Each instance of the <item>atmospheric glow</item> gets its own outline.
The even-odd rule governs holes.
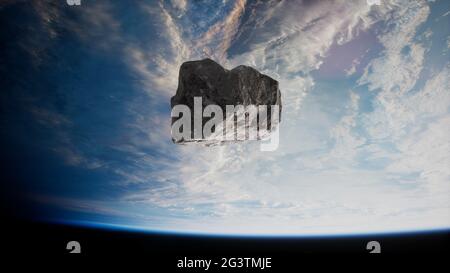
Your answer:
[[[32,91],[20,90],[25,102],[22,106],[32,118],[32,127],[11,126],[12,135],[33,135],[41,160],[25,170],[44,169],[45,176],[31,176],[29,198],[46,212],[45,219],[73,223],[88,223],[151,231],[184,232],[199,234],[296,235],[362,234],[443,229],[450,229],[450,28],[450,1],[400,0],[365,1],[238,1],[215,1],[211,6],[195,1],[152,1],[145,3],[92,2],[75,7],[34,5],[36,31],[20,41],[29,59],[27,65],[41,72]],[[185,61],[206,58],[212,58],[229,69],[242,64],[251,66],[279,81],[283,104],[278,149],[272,152],[260,151],[258,143],[243,143],[214,147],[174,145],[171,140],[169,99],[176,92],[179,66]],[[10,6],[22,4],[11,1]]]

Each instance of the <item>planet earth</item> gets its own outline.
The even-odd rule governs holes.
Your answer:
[[[2,172],[2,202],[13,208],[18,217],[44,222],[159,232],[232,235],[296,236],[383,233],[450,229],[450,1],[443,0],[267,1],[248,0],[198,1],[177,0],[163,1],[71,1],[30,1],[8,0],[0,2],[0,133]],[[278,81],[283,103],[283,118],[279,130],[279,147],[274,151],[260,151],[258,142],[235,143],[221,146],[177,145],[172,142],[170,131],[170,99],[177,90],[179,68],[183,62],[210,58],[228,69],[241,65],[250,66]]]

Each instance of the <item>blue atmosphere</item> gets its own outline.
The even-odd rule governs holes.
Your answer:
[[[0,2],[0,84],[1,88],[0,127],[3,191],[5,196],[28,204],[24,217],[39,221],[160,232],[179,232],[199,234],[297,236],[384,233],[449,229],[450,222],[450,0],[315,1],[254,1],[250,0],[196,1],[181,0],[161,1],[101,1],[81,0],[80,6],[70,6],[64,1],[11,1]],[[279,81],[283,106],[279,149],[271,152],[260,151],[258,143],[251,142],[212,147],[173,144],[170,134],[170,98],[177,90],[179,66],[184,62],[211,58],[229,70],[241,64],[251,66]]]

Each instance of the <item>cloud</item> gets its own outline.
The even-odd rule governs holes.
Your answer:
[[[413,88],[422,70],[425,50],[420,44],[409,44],[406,48],[407,53],[402,53],[402,48],[393,48],[387,47],[388,52],[385,54],[383,59],[376,59],[366,68],[364,76],[361,78],[360,83],[364,84],[368,83],[370,90],[382,89],[387,94],[397,93],[399,96]]]
[[[359,105],[358,105],[360,97],[355,92],[350,92],[350,103],[348,107],[348,114],[342,117],[335,127],[331,129],[331,136],[335,142],[334,146],[330,153],[331,160],[348,160],[353,161],[359,147],[365,143],[365,139],[364,138],[353,133],[353,130],[356,126],[357,120],[357,116],[359,112]]]
[[[229,14],[222,20],[211,26],[202,36],[196,43],[194,46],[198,48],[208,56],[212,58],[217,60],[223,64],[226,59],[227,55],[227,51],[229,48],[235,35],[237,34],[241,18],[245,10],[246,0],[237,0],[235,3],[233,8]]]
[[[450,172],[447,167],[450,162],[450,149],[449,140],[450,134],[448,131],[450,124],[450,117],[445,117],[428,125],[426,129],[414,135],[407,136],[404,140],[400,142],[397,146],[399,153],[395,155],[391,164],[387,167],[387,171],[396,174],[401,174],[400,177],[411,174],[418,174],[414,182],[435,194],[448,194],[450,191]]]
[[[249,51],[233,57],[237,60],[247,62],[261,70],[269,68],[273,70],[278,65],[277,72],[284,73],[308,72],[318,68],[328,49],[335,43],[342,44],[350,40],[360,31],[368,27],[373,20],[369,17],[370,9],[365,3],[330,2],[320,1],[302,5],[294,2],[283,2],[276,6],[276,9],[267,11],[270,16],[263,16],[265,22],[259,24],[253,36],[255,37]]]
[[[393,161],[387,168],[387,172],[399,173],[404,175],[417,173],[419,174],[418,181],[422,181],[424,187],[435,192],[448,192],[450,189],[448,182],[450,179],[450,174],[445,166],[450,164],[449,147],[449,134],[447,129],[449,124],[450,96],[448,91],[450,87],[450,73],[448,65],[445,69],[427,81],[425,87],[419,92],[408,98],[404,99],[405,112],[411,117],[410,122],[402,124],[403,133],[399,139],[395,142],[398,152],[393,157]]]
[[[181,12],[180,16],[184,14],[186,12],[188,3],[187,4],[187,0],[171,0],[171,4],[178,10]]]
[[[359,80],[359,84],[368,84],[369,90],[379,90],[374,103],[376,110],[368,116],[368,130],[371,137],[376,139],[380,139],[388,137],[397,138],[402,134],[405,124],[413,121],[413,111],[408,111],[407,107],[404,103],[404,96],[413,89],[423,68],[425,49],[420,43],[415,43],[412,41],[416,32],[417,27],[424,23],[429,14],[429,7],[423,2],[414,2],[414,4],[397,9],[391,14],[387,25],[392,21],[396,22],[390,31],[378,37],[385,49],[381,57],[373,59],[365,69],[365,73]]]
[[[399,181],[408,181],[433,192],[449,192],[449,176],[444,165],[450,164],[450,160],[447,149],[448,143],[446,131],[450,106],[449,83],[449,63],[444,66],[443,70],[429,78],[422,89],[418,89],[416,84],[423,69],[426,48],[422,45],[413,41],[416,30],[426,20],[430,9],[423,3],[417,2],[394,13],[391,19],[397,21],[401,18],[401,24],[395,24],[391,31],[379,37],[385,47],[384,54],[370,63],[359,83],[369,84],[369,90],[378,92],[373,102],[374,110],[364,115],[364,126],[372,143],[377,143],[379,151],[383,150],[383,157],[391,159],[384,172],[394,174],[393,179]],[[388,150],[384,148],[386,145],[395,147]]]

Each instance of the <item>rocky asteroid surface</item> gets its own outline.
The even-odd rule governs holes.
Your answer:
[[[277,125],[281,118],[281,95],[277,81],[251,67],[243,65],[238,66],[230,70],[224,69],[221,65],[210,59],[204,59],[202,60],[186,62],[181,65],[179,73],[178,86],[176,93],[171,99],[171,107],[178,105],[187,105],[193,114],[194,112],[194,97],[202,97],[202,109],[209,105],[218,105],[223,111],[225,120],[226,105],[242,105],[244,106],[253,105],[257,106],[264,105],[268,106],[267,117],[268,130],[270,134],[271,113],[272,105],[277,105],[279,108],[279,117]],[[204,136],[200,139],[194,139],[194,122],[192,116],[192,139],[173,141],[177,143],[196,142],[208,142],[205,144],[222,144],[227,142],[213,136]],[[209,118],[202,118],[203,125]],[[176,119],[172,117],[172,125]]]

